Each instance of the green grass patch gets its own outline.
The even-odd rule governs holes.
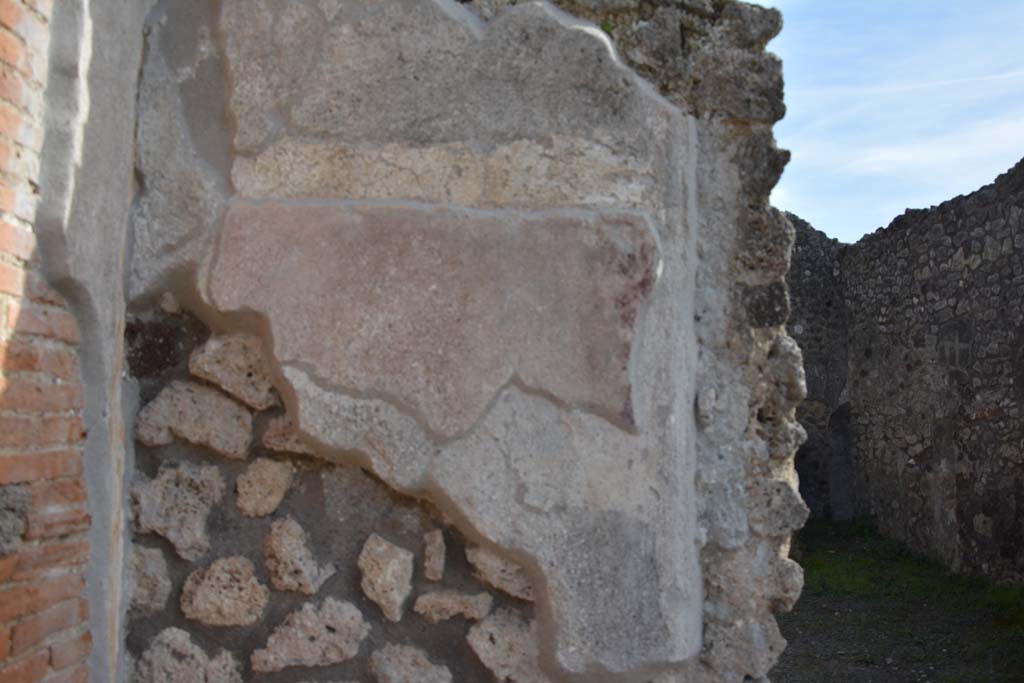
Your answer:
[[[949,661],[949,666],[976,666],[979,673],[967,679],[962,672],[948,680],[994,681],[1024,680],[1024,585],[998,585],[982,578],[954,575],[937,562],[911,554],[904,546],[879,535],[869,524],[861,522],[841,525],[813,521],[798,535],[797,548],[805,573],[805,594],[825,606],[815,620],[823,623],[833,618],[852,640],[865,643],[866,654],[874,660],[891,650],[899,650],[906,661]]]

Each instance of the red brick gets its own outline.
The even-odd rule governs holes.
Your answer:
[[[33,454],[0,455],[0,485],[6,484],[32,482],[41,480],[80,475],[82,471],[82,455],[80,450],[62,450],[50,452]]]
[[[59,416],[0,416],[0,447],[19,448],[48,447],[80,443],[85,437],[84,424],[78,415],[69,416],[57,415]]]
[[[74,317],[65,310],[56,308],[47,308],[32,306],[27,306],[19,302],[14,302],[8,306],[7,321],[7,328],[17,334],[40,336],[77,344],[79,340],[77,323]]]
[[[37,340],[13,340],[9,342],[0,341],[0,370],[7,372],[36,372],[46,374],[58,379],[69,379],[77,377],[77,358],[74,352],[63,348],[53,348],[45,346]]]
[[[82,385],[77,382],[61,384],[44,381],[37,381],[29,379],[0,377],[0,409],[27,412],[54,412],[81,409],[83,405]]]
[[[6,253],[24,261],[30,260],[35,248],[35,237],[31,231],[5,222],[0,222],[0,252]]]
[[[16,205],[16,196],[14,190],[10,186],[5,183],[0,183],[0,212],[15,213]]]
[[[4,293],[15,296],[20,296],[24,293],[25,273],[23,269],[8,263],[0,262],[0,293]]]
[[[32,500],[32,511],[37,512],[46,512],[80,505],[86,502],[86,492],[84,483],[80,477],[42,481],[38,481],[29,487]]]
[[[0,25],[8,28],[27,42],[45,30],[42,21],[32,13],[25,11],[22,4],[17,0],[0,0]]]
[[[12,30],[16,29],[19,23],[25,14],[23,7],[18,0],[0,0],[0,25],[4,26]]]
[[[90,517],[85,509],[63,511],[47,513],[31,513],[27,515],[28,527],[25,534],[26,540],[33,540],[45,538],[52,538],[70,535],[88,529],[90,524]]]
[[[34,302],[59,306],[65,306],[65,301],[63,296],[52,287],[41,274],[34,271],[30,271],[26,273],[23,289],[26,297]]]
[[[0,583],[8,581],[13,575],[19,560],[19,556],[16,554],[12,554],[4,557],[0,557]]]
[[[10,578],[17,581],[28,580],[35,580],[43,573],[52,569],[84,565],[88,557],[88,544],[84,541],[72,541],[60,543],[50,543],[36,547],[22,550],[17,556],[17,561]]]
[[[51,667],[56,670],[65,669],[84,660],[89,654],[92,642],[90,634],[87,632],[77,637],[51,645]]]
[[[38,14],[47,19],[52,16],[53,4],[53,0],[24,0],[25,4],[32,9]]]
[[[24,45],[14,34],[7,30],[0,30],[0,61],[11,66],[24,73],[25,73],[25,52]]]
[[[44,610],[64,600],[81,595],[84,588],[84,576],[77,574],[71,574],[54,579],[42,580],[8,589],[0,592],[0,624],[9,621]]]
[[[64,630],[81,624],[86,618],[85,602],[78,597],[61,603],[15,625],[12,637],[12,655],[17,656],[28,651],[50,636]]]
[[[52,674],[46,678],[44,683],[87,683],[88,679],[88,668],[84,663],[79,666]]]
[[[46,674],[48,667],[49,653],[46,649],[17,662],[7,664],[5,668],[0,668],[0,680],[4,683],[35,683],[41,680]]]
[[[27,91],[23,77],[11,68],[5,67],[0,67],[0,101],[5,101],[17,106],[23,105],[25,101],[25,94]]]
[[[0,135],[12,141],[24,142],[23,131],[26,120],[23,114],[12,106],[0,104]],[[10,168],[3,169],[10,174]],[[0,34],[5,33],[0,29]]]
[[[10,655],[11,639],[11,627],[0,628],[0,663]]]

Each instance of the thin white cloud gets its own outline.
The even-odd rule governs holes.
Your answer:
[[[800,97],[817,96],[859,96],[893,94],[897,94],[975,84],[994,81],[1024,80],[1024,70],[961,78],[920,82],[894,83],[871,85],[816,87],[803,89],[799,88],[791,89],[789,94]]]
[[[775,129],[780,144],[794,155],[772,199],[777,206],[794,211],[837,237],[854,241],[865,230],[887,224],[906,207],[926,207],[986,185],[1024,156],[1024,71],[1020,36],[1024,34],[1024,2],[1020,0],[991,0],[982,13],[968,0],[936,4],[931,0],[827,0],[779,0],[767,3],[785,9],[786,28],[773,46],[784,61],[788,115]]]
[[[840,169],[856,173],[903,176],[908,173],[959,177],[969,168],[996,158],[1016,159],[1024,155],[1024,111],[1013,111],[998,117],[994,117],[948,133],[910,141],[871,146],[850,154]]]

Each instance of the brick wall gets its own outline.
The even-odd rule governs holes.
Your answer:
[[[52,0],[0,0],[0,331],[0,680],[6,683],[86,681],[85,660],[90,650],[86,603],[83,598],[89,520],[82,471],[82,451],[85,433],[82,417],[83,395],[77,360],[78,328],[62,297],[46,284],[37,254],[33,223],[38,192],[39,154],[42,144],[43,97]]]

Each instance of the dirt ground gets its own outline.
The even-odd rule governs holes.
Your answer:
[[[837,525],[813,522],[797,538],[794,555],[804,567],[806,580],[803,595],[791,614],[779,615],[779,624],[789,646],[771,676],[772,683],[1024,683],[1024,586],[999,586],[983,580],[950,575],[937,564],[911,556],[902,546],[880,537],[865,524]]]

